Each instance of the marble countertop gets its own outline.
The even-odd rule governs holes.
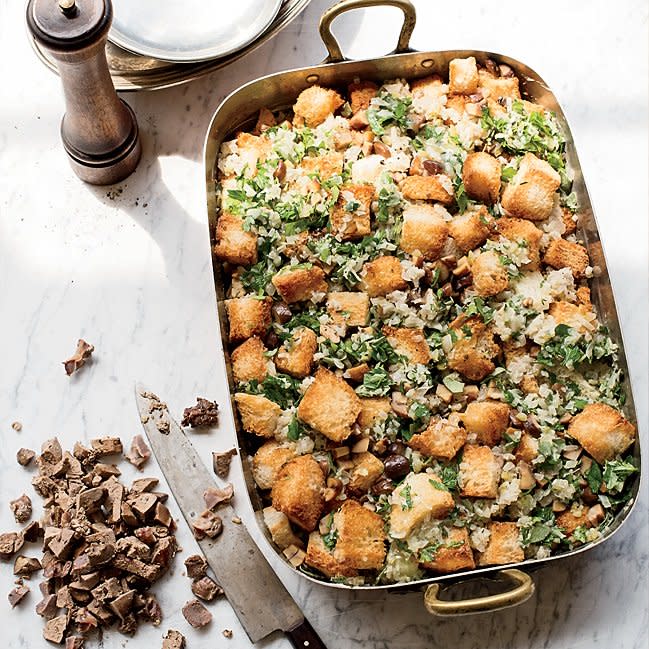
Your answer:
[[[115,188],[92,188],[78,181],[68,165],[58,134],[63,105],[59,80],[39,63],[28,45],[21,1],[0,0],[0,42],[4,87],[0,109],[0,489],[3,502],[31,489],[28,474],[14,462],[18,446],[36,447],[55,434],[64,444],[115,433],[128,442],[140,429],[133,398],[133,383],[139,379],[161,395],[177,415],[200,394],[226,404],[209,250],[201,156],[204,135],[213,112],[226,94],[253,77],[323,59],[325,51],[317,35],[317,19],[331,0],[314,0],[304,13],[277,37],[230,67],[178,88],[126,96],[139,118],[144,154],[135,174]],[[473,48],[506,53],[532,66],[554,90],[569,119],[600,226],[627,347],[645,457],[647,449],[647,321],[647,5],[642,0],[523,3],[514,1],[441,3],[419,0],[413,46],[419,50]],[[421,647],[555,649],[643,649],[649,624],[649,544],[647,479],[632,517],[614,538],[588,553],[547,566],[535,573],[536,595],[520,607],[488,615],[441,620],[427,616],[420,592],[401,595],[330,590],[299,579],[262,548],[329,648],[403,649]],[[159,648],[162,629],[177,628],[187,635],[189,649],[251,646],[225,599],[210,606],[215,620],[207,632],[191,631],[179,611],[191,594],[180,556],[174,571],[156,588],[166,615],[160,630],[144,625],[132,640],[111,631],[88,647]],[[381,55],[396,42],[398,12],[384,8],[351,14],[334,24],[346,52],[355,58]],[[41,620],[34,615],[35,591],[13,614],[3,594],[13,586],[8,565],[0,568],[0,621],[5,649],[42,647]],[[68,379],[60,363],[72,352],[79,336],[96,345],[93,363]],[[211,450],[230,448],[235,438],[226,420],[218,431],[191,437],[207,462]],[[234,503],[247,523],[253,521],[237,463],[231,471],[239,494]],[[196,548],[183,523],[178,533],[186,555]],[[8,506],[0,508],[0,529],[14,529]],[[259,644],[263,647],[288,647],[286,639],[277,636]],[[20,433],[10,428],[14,419],[24,424]],[[234,630],[230,641],[219,632],[226,628]]]

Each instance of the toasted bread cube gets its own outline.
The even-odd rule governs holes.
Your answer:
[[[486,446],[465,445],[463,455],[459,470],[459,482],[461,486],[461,495],[466,497],[491,498],[496,498],[498,494],[498,487],[501,471],[501,464],[490,448]]]
[[[325,485],[324,475],[320,466],[310,453],[296,457],[285,464],[279,471],[271,492],[272,504],[274,508],[286,514],[290,521],[307,531],[313,531],[317,525],[324,508],[324,500],[323,493]]]
[[[255,335],[263,337],[271,323],[271,315],[272,299],[267,297],[261,299],[249,296],[225,300],[226,309],[229,325],[229,342],[241,342]]]
[[[564,239],[555,239],[549,245],[544,254],[543,261],[547,264],[556,269],[567,267],[571,270],[575,279],[582,278],[585,274],[586,269],[589,263],[589,258],[587,250],[581,245],[577,243],[567,241]]]
[[[432,75],[427,77],[422,78],[412,81],[411,86],[411,93],[413,98],[412,109],[416,112],[422,115],[428,120],[440,115],[442,109],[447,102],[447,97],[448,87],[438,75]]]
[[[328,152],[318,156],[305,156],[300,163],[300,167],[310,174],[317,174],[321,181],[329,180],[332,176],[341,174],[343,167],[343,157],[342,153],[336,152]]]
[[[446,541],[446,545],[444,545],[437,550],[434,560],[429,562],[424,562],[420,564],[423,568],[444,574],[462,570],[475,568],[475,563],[470,544],[468,530],[465,528],[452,528]]]
[[[266,159],[268,154],[271,150],[272,144],[268,138],[262,136],[258,136],[245,132],[238,132],[236,142],[239,156],[247,166],[246,175],[248,177],[256,176],[258,163],[263,163]]]
[[[503,192],[501,203],[506,212],[512,216],[529,219],[534,221],[543,220],[550,216],[553,208],[556,192],[560,184],[560,176],[548,163],[538,158],[534,154],[526,153],[522,159],[517,172]]]
[[[333,552],[334,558],[338,561],[355,569],[364,570],[382,568],[386,553],[385,542],[386,538],[383,519],[376,513],[364,507],[354,500],[346,500],[341,507],[334,515],[333,524],[338,533],[337,542]]]
[[[556,524],[564,530],[567,536],[571,536],[577,528],[582,526],[587,527],[591,527],[588,517],[588,508],[584,506],[576,510],[568,509],[560,514],[556,518]]]
[[[413,435],[408,444],[413,450],[419,451],[423,456],[447,459],[452,459],[465,444],[467,435],[465,428],[453,424],[446,419],[436,418],[432,418],[424,431],[418,434]]]
[[[257,451],[253,457],[252,464],[252,472],[254,480],[260,489],[271,489],[277,478],[278,473],[282,466],[295,457],[295,453],[294,448],[281,444],[273,439],[264,443]]]
[[[482,566],[487,565],[500,565],[520,562],[524,560],[524,553],[519,536],[519,530],[517,524],[513,522],[493,522],[489,525],[490,537],[487,546],[484,552],[479,555],[478,561],[478,565]]]
[[[298,118],[298,122],[303,120],[304,124],[309,127],[313,127],[317,126],[323,122],[339,108],[343,105],[344,101],[336,91],[316,85],[313,85],[300,93],[293,107],[294,114]]]
[[[282,550],[292,545],[301,548],[305,547],[302,540],[296,536],[291,527],[290,522],[285,514],[269,506],[263,509],[263,515],[264,521],[270,533],[274,543]]]
[[[244,393],[236,393],[234,397],[242,423],[244,430],[264,438],[273,438],[281,412],[281,408],[274,402],[261,395],[248,394]]]
[[[361,410],[361,404],[360,399],[351,387],[341,378],[327,369],[320,367],[315,374],[315,379],[307,389],[297,409],[297,414],[299,419],[334,442],[342,442],[351,434],[353,426]]]
[[[348,326],[366,326],[369,313],[369,296],[363,292],[330,292],[328,295],[327,306],[327,310],[332,319],[335,324],[344,324]]]
[[[297,378],[304,378],[310,374],[313,363],[314,355],[317,349],[317,335],[310,329],[306,327],[300,327],[295,330],[291,339],[285,342],[279,350],[275,357],[275,364],[278,370]]]
[[[342,187],[338,199],[330,216],[332,232],[343,240],[348,240],[361,238],[371,233],[370,220],[370,207],[374,192],[373,185],[351,184]]]
[[[445,117],[445,123],[456,123],[463,117],[467,104],[467,97],[462,95],[450,95],[447,99]]]
[[[482,245],[487,239],[490,233],[490,218],[485,208],[478,212],[466,212],[463,214],[454,216],[453,219],[449,224],[449,234],[454,240],[459,249],[465,254],[470,251]]]
[[[356,113],[360,110],[366,110],[370,105],[370,101],[378,94],[378,86],[374,83],[370,81],[361,81],[357,83],[351,83],[348,87],[348,94],[352,113]]]
[[[374,185],[385,168],[384,163],[385,158],[377,154],[373,154],[359,159],[353,162],[351,166],[351,179],[353,183],[366,183]]]
[[[543,232],[528,220],[522,219],[502,217],[497,222],[496,226],[499,234],[509,240],[518,243],[525,242],[527,250],[527,255],[530,260],[530,262],[521,267],[526,270],[538,270],[540,261],[540,245]]]
[[[561,211],[562,213],[562,218],[565,228],[563,235],[567,236],[575,232],[577,228],[577,215],[572,213],[567,207],[563,207]]]
[[[460,317],[451,323],[450,327],[455,338],[452,348],[447,354],[448,368],[459,372],[471,381],[479,381],[493,371],[495,366],[491,359],[497,355],[500,350],[494,339],[492,331],[478,318],[474,317],[468,318]],[[470,336],[466,333],[470,331]]]
[[[539,444],[538,439],[525,432],[523,432],[515,452],[516,461],[524,461],[530,464],[538,456],[539,450]]]
[[[552,303],[548,312],[555,320],[557,324],[564,324],[573,328],[582,334],[597,328],[596,315],[592,309],[592,305],[588,306],[582,304],[578,305],[565,301],[560,300]]]
[[[316,569],[329,578],[357,576],[358,571],[341,561],[335,559],[333,552],[326,547],[322,537],[317,530],[309,535],[305,563],[310,566]]]
[[[392,412],[390,401],[387,397],[372,397],[368,398],[361,398],[361,411],[357,419],[357,423],[361,431],[365,432],[371,429],[376,422],[387,418],[388,414]]]
[[[507,429],[509,422],[510,407],[505,403],[497,401],[475,401],[468,404],[465,411],[460,417],[468,433],[476,434],[478,443],[489,446],[494,446],[500,443],[503,434]]]
[[[496,158],[485,152],[475,152],[468,155],[464,162],[462,174],[462,178],[466,192],[471,197],[487,204],[492,204],[498,201],[500,195],[501,175],[501,164]]]
[[[401,239],[399,245],[402,250],[411,254],[418,252],[427,260],[434,261],[441,256],[449,234],[449,227],[443,216],[446,211],[439,207],[425,204],[408,205],[404,210]]]
[[[396,290],[403,290],[407,289],[407,283],[402,276],[402,268],[399,259],[393,256],[385,255],[364,264],[361,274],[361,285],[364,291],[371,297],[383,296]]]
[[[216,226],[216,243],[214,249],[215,255],[223,261],[236,265],[248,266],[256,263],[258,258],[257,253],[257,235],[252,232],[248,232],[243,229],[243,221],[239,216],[226,212],[222,212]]]
[[[476,60],[473,56],[463,59],[454,59],[449,62],[449,89],[451,93],[469,95],[477,92],[479,78]]]
[[[508,272],[501,262],[498,254],[492,250],[490,250],[477,254],[472,260],[470,265],[473,278],[473,287],[476,293],[481,296],[488,297],[493,296],[507,289],[509,284],[509,277]]]
[[[442,483],[437,475],[430,473],[409,473],[401,484],[393,491],[391,497],[390,528],[389,535],[395,539],[404,539],[423,523],[433,518],[440,519],[445,518],[454,507],[454,500],[451,493],[436,486]]]
[[[295,268],[288,266],[272,277],[272,282],[285,302],[290,303],[309,300],[321,293],[325,294],[328,289],[324,271],[319,266],[303,267],[299,267]]]
[[[479,86],[484,96],[490,100],[489,104],[497,102],[501,98],[521,99],[518,77],[513,76],[497,78],[483,71],[479,71]]]
[[[268,360],[265,354],[266,348],[262,341],[255,335],[244,342],[232,352],[231,358],[232,364],[232,369],[235,382],[242,383],[253,380],[261,382],[266,378],[268,371]]]
[[[352,459],[354,466],[350,472],[350,480],[347,487],[351,492],[360,495],[368,491],[380,476],[383,472],[384,467],[383,462],[370,452],[364,452],[353,455]]]
[[[403,179],[399,186],[404,198],[411,200],[424,200],[437,201],[447,205],[453,204],[454,198],[451,182],[447,175],[441,174],[427,176],[419,175],[410,175]]]
[[[388,341],[397,353],[405,357],[412,363],[425,364],[429,362],[431,356],[429,347],[424,335],[423,329],[411,328],[398,328],[386,326],[382,330]]]
[[[568,428],[568,434],[579,442],[582,446],[598,463],[602,464],[607,460],[612,460],[615,456],[623,453],[633,444],[636,434],[635,426],[624,418],[619,411],[603,403],[593,403],[586,406],[583,411],[572,419]]]

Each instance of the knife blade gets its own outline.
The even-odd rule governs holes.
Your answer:
[[[223,531],[216,539],[204,538],[197,541],[208,563],[251,641],[255,643],[276,630],[284,631],[296,649],[327,649],[268,563],[243,524],[231,523],[236,514],[231,504],[222,504],[216,513],[223,519]],[[202,495],[208,486],[218,486],[211,472],[207,469],[181,428],[170,415],[166,405],[153,393],[137,383],[135,391],[137,407],[144,430],[160,468],[166,479],[179,508],[189,526],[206,509]]]

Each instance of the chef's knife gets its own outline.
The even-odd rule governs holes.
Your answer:
[[[215,539],[206,538],[197,541],[206,559],[253,644],[276,630],[283,630],[296,649],[327,649],[270,566],[244,526],[231,521],[237,515],[230,504],[222,504],[217,513],[223,520],[223,532]],[[136,384],[136,401],[142,424],[156,458],[183,515],[189,526],[205,509],[203,494],[208,486],[217,486],[216,482],[179,426],[169,414],[167,407],[153,393]]]

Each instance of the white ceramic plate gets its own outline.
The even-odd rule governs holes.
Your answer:
[[[108,40],[126,49],[142,55],[175,62],[198,62],[225,56],[238,50],[252,42],[269,27],[279,10],[283,0],[113,0],[114,18]]]

